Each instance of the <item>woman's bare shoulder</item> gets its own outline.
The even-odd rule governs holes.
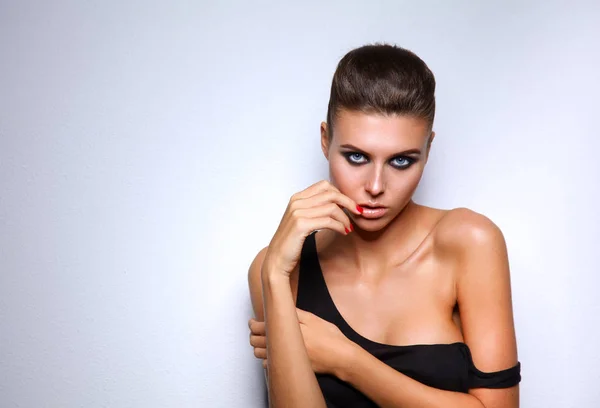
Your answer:
[[[453,253],[472,250],[481,246],[504,244],[504,237],[499,227],[488,217],[471,209],[463,207],[459,207],[445,211],[435,231],[435,241],[438,248],[444,250],[448,250]]]

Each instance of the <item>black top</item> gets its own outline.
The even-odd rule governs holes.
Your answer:
[[[352,329],[337,309],[329,293],[320,265],[316,249],[315,231],[306,238],[301,252],[296,306],[300,309],[310,312],[336,325],[344,335],[383,362],[402,373],[426,385],[440,389],[466,393],[471,388],[507,388],[520,383],[520,363],[513,367],[502,371],[487,373],[479,371],[474,365],[469,348],[463,341],[450,344],[424,344],[401,346],[382,344],[365,338]],[[317,374],[317,379],[329,408],[346,407],[378,407],[375,403],[350,385],[331,375]]]

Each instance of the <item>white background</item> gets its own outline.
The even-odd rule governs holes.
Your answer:
[[[325,117],[332,74],[339,59],[352,48],[378,40],[413,49],[431,67],[438,80],[436,138],[416,202],[442,208],[469,207],[488,216],[503,229],[509,246],[519,357],[522,364],[522,407],[594,407],[600,404],[599,254],[600,248],[599,116],[600,6],[597,2],[372,1],[368,2],[122,1],[0,1],[0,407],[263,407],[264,377],[248,343],[247,319],[251,316],[246,271],[256,252],[269,242],[291,194],[328,175],[319,146],[319,124]]]

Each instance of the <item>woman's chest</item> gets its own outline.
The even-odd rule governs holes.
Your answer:
[[[371,277],[350,272],[334,263],[322,262],[322,273],[330,300],[341,316],[349,326],[363,337],[378,343],[396,345],[462,341],[462,335],[456,323],[458,317],[455,311],[456,299],[454,274],[451,269],[445,269],[434,262],[424,262],[393,270],[387,270]],[[297,299],[298,278],[291,280],[294,299]]]

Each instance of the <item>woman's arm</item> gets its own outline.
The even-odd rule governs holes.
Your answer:
[[[253,277],[252,281],[262,288],[262,299],[266,330],[266,353],[268,369],[268,381],[270,402],[276,407],[299,407],[324,408],[326,404],[315,375],[305,345],[297,314],[290,283],[290,277],[298,268],[304,243],[307,236],[315,230],[327,229],[346,235],[353,229],[349,216],[344,212],[343,208],[355,214],[361,214],[363,210],[356,202],[344,195],[327,180],[321,180],[306,189],[294,194],[291,198],[277,230],[272,238],[261,262],[253,262],[249,272]]]
[[[508,258],[504,238],[498,227],[485,217],[469,210],[459,209],[448,219],[440,236],[441,246],[454,259],[446,259],[458,270],[456,286],[457,296],[465,341],[469,346],[476,368],[486,372],[498,371],[517,365],[517,354],[512,309]],[[504,389],[471,389],[468,394],[441,390],[427,386],[393,369],[359,347],[347,347],[347,364],[336,372],[336,376],[354,386],[382,407],[499,408],[517,408],[519,404],[518,386]]]
[[[257,320],[265,320],[268,340],[267,347],[268,375],[266,376],[269,395],[269,407],[326,407],[325,402],[308,356],[304,343],[297,316],[289,279],[277,271],[273,270],[271,265],[263,262],[265,250],[262,250],[252,264],[249,271],[249,283],[253,307]]]
[[[481,214],[465,209],[458,209],[453,220],[452,233],[457,234],[452,241],[456,247],[457,280],[456,284],[457,298],[462,325],[463,336],[470,349],[475,366],[480,370],[486,372],[494,372],[515,366],[518,361],[517,346],[513,314],[509,263],[506,243],[502,231],[490,220]],[[519,385],[509,388],[499,389],[479,388],[468,391],[480,400],[486,408],[519,408]]]

